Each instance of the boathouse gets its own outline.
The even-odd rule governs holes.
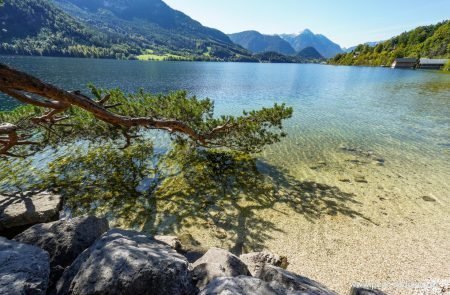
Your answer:
[[[394,68],[415,68],[417,64],[417,59],[415,58],[396,58],[393,63],[391,67]]]
[[[419,62],[418,68],[423,69],[437,69],[439,70],[443,68],[445,64],[450,60],[448,59],[437,59],[421,58]]]

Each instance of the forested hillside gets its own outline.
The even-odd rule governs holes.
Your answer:
[[[324,59],[324,57],[313,47],[306,47],[297,54],[297,56],[301,58],[313,60],[317,60]]]
[[[404,57],[413,57],[418,58],[422,57],[433,58],[450,58],[450,20],[435,25],[423,26],[417,28],[413,30],[392,38],[373,47],[366,44],[357,46],[352,52],[344,54],[340,54],[330,60],[330,64],[349,65],[367,65],[372,66],[389,65],[393,62],[395,58]]]
[[[161,0],[93,0],[54,0],[56,4],[69,14],[74,16],[91,26],[105,31],[114,33],[136,42],[142,42],[146,54],[151,58],[165,56],[171,59],[219,59],[230,60],[248,57],[250,53],[230,40],[227,35],[218,30],[203,26],[198,22],[181,12],[173,9]]]
[[[5,54],[35,55],[89,57],[124,58],[141,52],[140,44],[129,42],[113,34],[106,34],[92,29],[68,15],[48,1],[42,0],[5,0],[3,5],[0,9],[1,30],[0,35],[0,53]]]
[[[151,57],[173,59],[210,60],[246,60],[252,55],[240,46],[235,45],[223,32],[205,27],[182,13],[172,9],[160,0],[132,0],[128,1],[116,0],[105,1],[101,0],[90,1],[82,0],[5,0],[0,10],[0,54],[88,57],[129,59],[147,55]]]

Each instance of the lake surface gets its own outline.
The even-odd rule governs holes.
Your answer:
[[[349,67],[301,64],[196,63],[192,62],[156,62],[24,57],[1,57],[0,62],[8,64],[69,90],[84,89],[89,82],[104,88],[119,87],[126,91],[133,92],[140,88],[153,92],[166,92],[183,88],[193,95],[212,98],[215,102],[217,114],[238,114],[244,111],[283,102],[294,108],[294,117],[286,123],[287,138],[278,144],[268,147],[258,156],[262,162],[277,168],[301,186],[310,183],[327,185],[319,191],[332,196],[311,198],[301,192],[302,200],[323,209],[314,218],[283,204],[274,204],[269,208],[248,207],[253,215],[270,219],[272,226],[259,239],[253,238],[251,227],[263,219],[246,220],[248,248],[266,248],[288,256],[291,262],[290,268],[330,285],[340,292],[348,292],[351,282],[412,281],[449,278],[450,229],[450,75],[432,71],[396,70],[384,68]],[[233,248],[236,236],[228,233],[228,238],[212,236],[206,231],[178,226],[174,232],[188,231],[204,244]],[[16,106],[14,101],[1,96],[0,110],[8,110]],[[334,189],[342,193],[332,195]]]

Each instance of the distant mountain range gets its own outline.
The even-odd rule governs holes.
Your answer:
[[[318,52],[320,56],[328,58],[335,56],[336,54],[344,52],[341,47],[324,36],[319,34],[315,34],[307,29],[298,34],[265,35],[255,31],[246,31],[228,35],[233,42],[240,45],[250,51],[255,53],[268,52],[272,51],[287,55],[295,55],[306,48],[313,48]]]
[[[275,52],[280,53],[286,55],[295,55],[296,52],[289,43],[280,37],[275,35],[264,35],[256,31],[246,31],[242,32],[228,35],[233,42],[239,45],[252,52],[256,53],[271,52]]]
[[[307,47],[312,47],[316,49],[323,57],[328,58],[334,57],[337,54],[343,52],[342,48],[337,44],[333,42],[329,39],[323,35],[319,34],[314,34],[310,29],[306,29],[300,33],[296,34],[281,34],[280,37],[289,42],[294,49],[298,52]]]
[[[379,43],[374,46],[370,44],[360,44],[349,53],[339,54],[330,60],[330,64],[349,65],[388,66],[391,65],[395,58],[408,57],[417,58],[421,57],[434,58],[445,58],[450,59],[450,19],[434,25],[416,27],[416,29],[403,33],[386,41]]]
[[[247,31],[228,36],[218,30],[206,27],[183,13],[173,9],[161,0],[4,0],[4,5],[0,7],[0,54],[83,57],[156,60],[202,60],[262,62],[271,61],[304,62],[333,56],[342,49],[323,35],[316,35],[307,30],[295,35],[264,35],[254,31]]]

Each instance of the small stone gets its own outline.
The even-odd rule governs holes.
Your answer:
[[[356,287],[352,287],[350,293],[350,295],[386,295],[385,293],[377,289],[367,288]]]
[[[433,198],[429,196],[422,196],[422,199],[427,202],[436,202],[436,199]]]
[[[355,181],[359,183],[368,183],[368,182],[365,178],[364,176],[357,176],[359,177],[355,177]]]
[[[174,236],[167,236],[158,235],[154,236],[154,240],[155,239],[164,243],[165,243],[178,252],[182,250],[182,244],[178,237]]]
[[[286,269],[289,264],[287,258],[288,257],[281,256],[271,253],[267,251],[261,252],[256,252],[244,254],[239,257],[247,266],[252,276],[259,277],[260,272],[266,264],[268,264]]]
[[[352,181],[350,179],[346,178],[340,178],[339,181],[342,182],[350,183]]]

